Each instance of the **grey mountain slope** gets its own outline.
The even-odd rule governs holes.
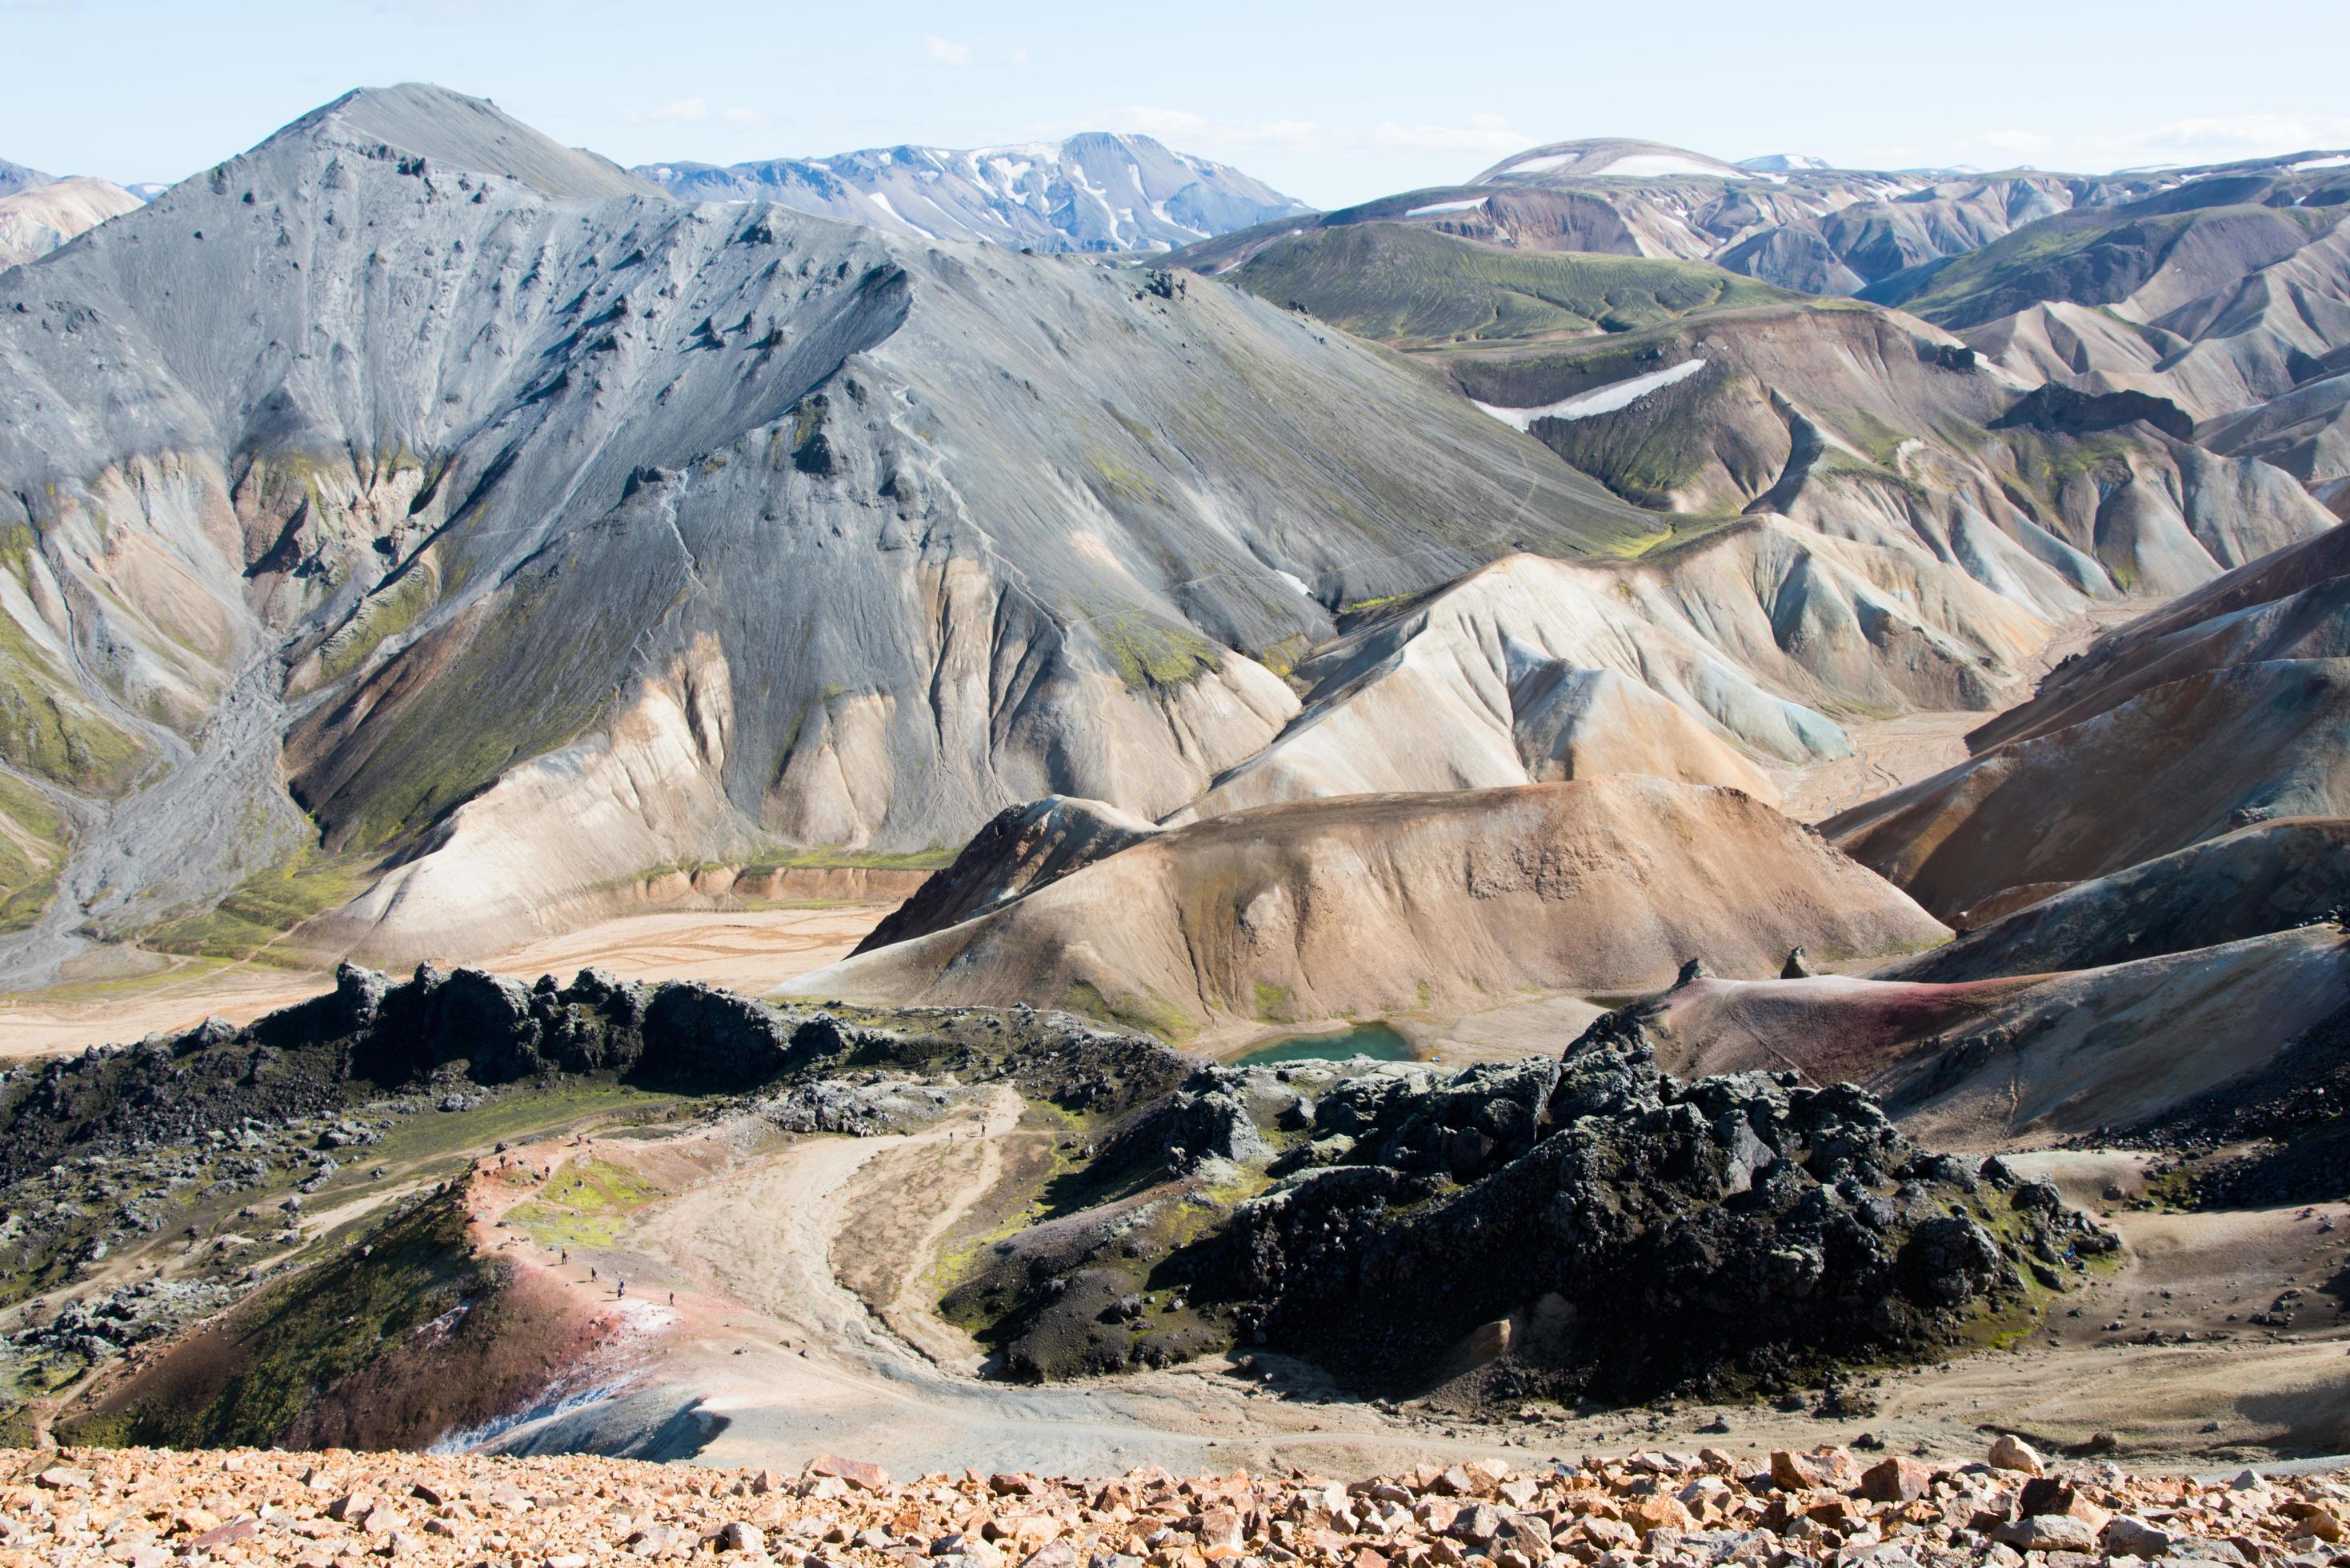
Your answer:
[[[2285,470],[2316,491],[2350,478],[2350,368],[2304,379],[2287,393],[2213,421],[2199,431],[2199,439],[2217,451],[2234,455],[2255,457]],[[2328,361],[2350,367],[2350,351],[2329,355]]]
[[[907,146],[865,150],[821,159],[777,159],[718,167],[694,163],[644,164],[635,171],[685,201],[760,201],[910,236],[1058,251],[1098,252],[1162,250],[1309,209],[1237,170],[1172,151],[1147,136],[1089,132],[1057,141],[970,150]]]
[[[1635,510],[1399,358],[1222,288],[1149,290],[1142,276],[1076,261],[929,246],[765,208],[690,207],[651,195],[587,203],[546,194],[595,171],[475,105],[443,136],[408,124],[428,99],[404,89],[348,99],[0,283],[0,535],[25,543],[0,578],[0,675],[47,688],[71,714],[0,733],[0,761],[80,826],[58,898],[7,962],[15,974],[51,973],[85,929],[126,935],[196,910],[304,846],[373,890],[315,938],[393,958],[457,953],[583,916],[647,867],[794,846],[905,850],[958,842],[1007,804],[1063,792],[1156,816],[1271,737],[1296,701],[1255,659],[1326,637],[1335,606],[1423,588],[1511,550],[1609,551],[1650,531]]]

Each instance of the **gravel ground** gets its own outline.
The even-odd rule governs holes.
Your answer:
[[[1521,1472],[1487,1460],[1343,1482],[1303,1473],[1176,1478],[1156,1469],[1085,1483],[973,1470],[897,1482],[872,1464],[825,1455],[793,1474],[698,1469],[579,1456],[517,1459],[454,1454],[0,1450],[0,1568],[283,1563],[317,1568],[371,1568],[376,1561],[505,1568],[588,1568],[588,1563],[699,1558],[837,1568],[1196,1568],[1304,1563],[1360,1568],[1627,1568],[1640,1563],[1876,1563],[1887,1568],[1978,1562],[2063,1568],[2120,1559],[2350,1565],[2350,1487],[2333,1476],[2242,1474],[2217,1481],[2127,1473],[2107,1464],[2060,1466],[2004,1436],[1982,1461],[1951,1464],[1829,1449],[1772,1453],[1766,1465],[1709,1449],[1695,1455],[1648,1452]]]

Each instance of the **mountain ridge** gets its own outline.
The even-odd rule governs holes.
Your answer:
[[[1171,151],[1147,135],[1085,131],[1061,140],[963,150],[899,144],[816,158],[778,158],[719,166],[686,161],[640,164],[632,171],[683,200],[765,200],[808,213],[927,239],[1079,252],[1161,251],[1307,208],[1227,165]]]

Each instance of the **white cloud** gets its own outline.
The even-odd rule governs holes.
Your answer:
[[[1006,64],[1024,67],[1034,63],[1034,57],[1030,50],[1023,47],[1013,47],[1003,51],[1002,57]]]
[[[926,35],[926,47],[928,57],[934,63],[958,67],[969,67],[972,63],[973,52],[971,46],[946,38],[935,33]]]
[[[709,106],[705,98],[694,97],[668,103],[650,110],[647,118],[663,121],[701,122],[709,119]]]
[[[2095,172],[2118,168],[2164,164],[2192,165],[2226,162],[2314,149],[2334,150],[2350,145],[2350,116],[2253,115],[2186,118],[2138,130],[2070,137],[2020,128],[1999,129],[1960,139],[1956,148],[1970,161],[1990,163],[2029,161],[2049,168]]]

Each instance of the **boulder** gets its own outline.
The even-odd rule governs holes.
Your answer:
[[[858,1489],[869,1491],[880,1491],[890,1485],[889,1474],[877,1464],[826,1454],[811,1459],[806,1468],[806,1473],[810,1476],[837,1478]]]
[[[1993,1541],[2022,1552],[2067,1552],[2093,1553],[2098,1550],[2099,1532],[2086,1521],[2065,1515],[2035,1515],[2002,1524],[1991,1532]]]
[[[2003,1434],[1991,1445],[1987,1457],[1992,1469],[2037,1477],[2045,1474],[2045,1461],[2030,1445],[2012,1434]]]
[[[2128,1556],[2150,1560],[2167,1556],[2179,1538],[2152,1523],[2126,1515],[2112,1517],[2099,1537],[2106,1555],[2115,1557]]]
[[[1808,1453],[1785,1450],[1773,1451],[1770,1458],[1770,1470],[1773,1483],[1784,1491],[1825,1490],[1841,1491],[1854,1485],[1858,1479],[1856,1463],[1846,1449],[1835,1449]]]
[[[1923,1498],[1931,1490],[1932,1471],[1929,1466],[1911,1457],[1898,1456],[1879,1462],[1863,1472],[1860,1481],[1861,1495],[1881,1503],[1905,1503]]]

